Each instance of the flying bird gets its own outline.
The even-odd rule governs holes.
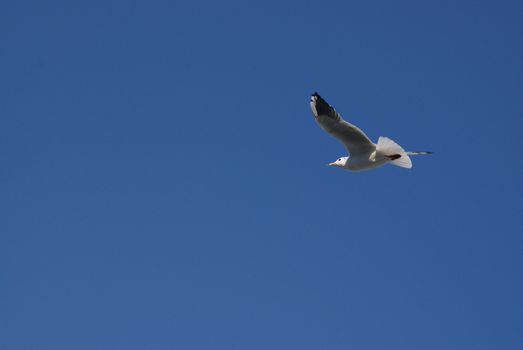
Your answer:
[[[311,97],[310,105],[315,118],[320,127],[328,133],[343,143],[349,153],[349,156],[342,157],[327,165],[339,167],[347,170],[354,171],[361,171],[379,167],[388,163],[405,168],[412,168],[412,163],[409,156],[415,155],[428,154],[433,152],[407,152],[399,145],[392,140],[386,137],[380,136],[378,140],[377,144],[373,143],[362,130],[342,119],[335,109],[326,102],[318,93],[314,93]]]

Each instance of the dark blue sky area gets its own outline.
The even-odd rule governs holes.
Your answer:
[[[4,1],[0,7],[0,138],[1,348],[13,350],[128,349],[407,349],[523,349],[523,170],[521,133],[523,129],[523,3],[519,1],[372,1],[353,3],[345,1],[215,1]],[[434,156],[416,157],[411,171],[391,166],[356,174],[324,166],[345,154],[344,147],[316,126],[309,108],[310,94],[316,90],[347,119],[365,130],[371,139],[388,136],[409,150],[433,150]]]

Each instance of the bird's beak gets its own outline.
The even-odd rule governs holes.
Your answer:
[[[328,163],[327,166],[334,166],[337,164],[333,162],[334,163]]]

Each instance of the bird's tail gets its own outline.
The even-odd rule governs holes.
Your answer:
[[[412,168],[412,164],[411,160],[409,156],[413,155],[430,154],[433,152],[407,152],[399,145],[392,140],[386,137],[379,137],[376,147],[377,152],[390,160],[390,163],[400,167],[407,168]]]

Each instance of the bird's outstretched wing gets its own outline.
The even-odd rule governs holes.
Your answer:
[[[343,143],[351,155],[372,152],[376,146],[367,136],[364,132],[357,127],[343,120],[333,107],[328,104],[317,92],[311,95],[311,108],[316,120],[320,127]]]

